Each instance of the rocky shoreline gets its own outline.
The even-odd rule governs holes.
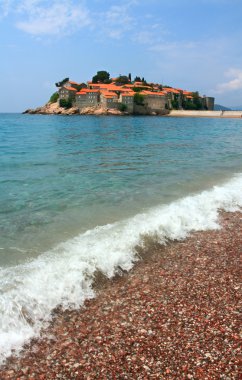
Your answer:
[[[76,107],[67,108],[60,107],[58,103],[52,103],[48,102],[48,103],[41,107],[37,107],[36,109],[28,109],[22,113],[25,114],[30,114],[53,115],[97,115],[95,116],[104,115],[123,116],[132,115],[127,112],[123,112],[117,109],[113,108],[105,108],[101,106],[85,107],[81,111]],[[196,117],[201,118],[205,117],[210,118],[232,118],[236,119],[238,118],[242,119],[242,111],[208,111],[204,110],[202,111],[180,110],[172,110],[170,111],[166,110],[160,113],[150,112],[142,109],[138,111],[135,115],[161,116],[176,117]]]
[[[137,115],[160,116],[164,116],[170,113],[166,110],[159,112],[161,113],[154,112],[150,112],[144,107],[136,107],[138,108],[137,112],[131,113],[113,108],[107,108],[100,106],[86,107],[80,110],[76,107],[72,107],[67,109],[59,106],[58,102],[54,103],[49,102],[42,107],[38,107],[35,109],[28,109],[23,112],[23,114],[30,114],[53,115],[97,115],[95,116],[103,115],[126,116],[133,115],[133,114]]]
[[[85,115],[117,115],[115,116],[124,115],[128,115],[128,113],[126,112],[121,112],[120,110],[100,107],[101,106],[90,107],[86,107],[81,110],[81,112],[78,108],[74,107],[73,107],[66,109],[62,107],[60,107],[58,103],[52,103],[48,102],[48,103],[41,107],[37,107],[36,109],[28,109],[22,113],[25,114],[31,114],[52,115],[78,115],[76,114]]]
[[[0,369],[0,379],[23,380],[74,379],[78,380],[109,379],[166,379],[170,380],[181,379],[228,379],[233,380],[239,379],[240,324],[239,317],[240,287],[240,270],[239,263],[241,252],[242,226],[242,213],[221,213],[220,218],[221,230],[198,232],[183,241],[170,243],[166,247],[153,245],[142,255],[143,259],[135,266],[131,272],[111,281],[98,280],[99,293],[95,299],[87,301],[83,309],[68,311],[57,311],[47,331],[43,331],[42,339],[33,341],[25,347],[21,357],[8,359],[6,365]]]

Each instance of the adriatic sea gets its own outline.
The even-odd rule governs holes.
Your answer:
[[[108,277],[112,277],[119,268],[130,270],[137,258],[135,247],[145,245],[146,236],[163,244],[167,239],[183,239],[192,231],[218,228],[217,216],[220,209],[235,210],[242,206],[242,119],[184,118],[155,117],[55,116],[9,114],[0,114],[0,362],[10,354],[12,349],[18,350],[30,337],[38,336],[40,329],[51,319],[51,311],[60,304],[65,308],[76,308],[83,304],[84,300],[94,296],[92,281],[95,271],[101,271]]]

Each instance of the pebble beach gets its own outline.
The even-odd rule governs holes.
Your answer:
[[[43,331],[39,339],[32,340],[30,344],[25,346],[19,357],[11,356],[0,370],[0,379],[28,380],[71,379],[197,379],[239,379],[239,347],[240,339],[239,332],[240,270],[239,263],[242,247],[242,214],[238,212],[220,214],[221,229],[213,231],[196,232],[184,241],[168,243],[165,247],[151,244],[146,251],[139,252],[141,259],[129,273],[124,273],[110,281],[98,275],[95,284],[97,294],[95,299],[85,301],[84,307],[79,310],[56,310],[49,328]]]

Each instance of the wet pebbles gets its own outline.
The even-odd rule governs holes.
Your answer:
[[[239,379],[239,345],[240,341],[239,330],[240,273],[239,260],[242,249],[242,213],[224,213],[220,215],[222,230],[196,233],[184,241],[171,243],[164,248],[155,247],[135,267],[131,272],[104,284],[95,299],[86,302],[83,309],[75,311],[57,311],[47,332],[45,331],[41,340],[33,340],[30,345],[26,346],[20,358],[11,357],[0,371],[0,379],[38,379],[42,380],[57,379],[111,379],[209,379]],[[49,338],[43,337],[47,334]]]

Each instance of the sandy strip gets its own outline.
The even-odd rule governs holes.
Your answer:
[[[21,359],[11,358],[0,372],[0,379],[68,379],[131,379],[239,379],[238,357],[239,351],[239,305],[240,295],[239,279],[240,273],[239,260],[242,248],[242,213],[223,213],[220,217],[223,228],[218,231],[196,233],[184,241],[170,244],[165,249],[161,247],[150,247],[151,257],[147,252],[145,257],[131,272],[104,285],[96,299],[86,302],[86,308],[76,311],[58,312],[48,330],[54,337],[32,342],[30,346],[25,348]]]

